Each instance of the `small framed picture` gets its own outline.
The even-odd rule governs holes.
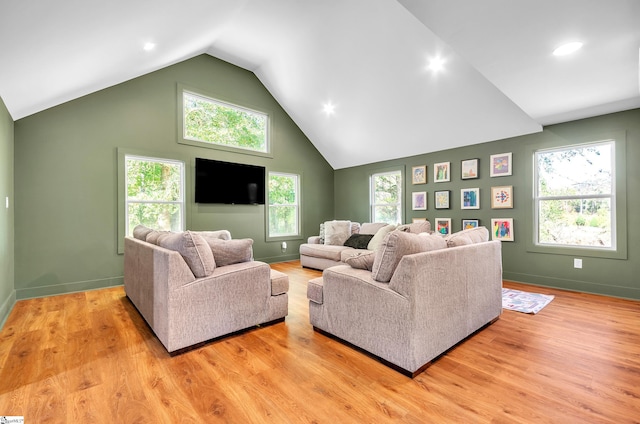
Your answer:
[[[446,182],[450,181],[450,162],[443,162],[434,164],[434,182],[438,183],[439,182]]]
[[[508,176],[512,175],[512,153],[511,152],[507,153],[495,154],[490,156],[490,177],[495,177]]]
[[[450,207],[450,190],[442,190],[440,191],[435,191],[434,195],[435,205],[434,204],[435,209],[449,209]]]
[[[441,235],[444,236],[451,234],[451,218],[436,218],[435,221],[436,232]]]
[[[513,218],[497,218],[499,219],[491,218],[491,228],[492,240],[510,241],[514,241],[514,233]]]
[[[480,199],[479,188],[469,188],[465,189],[461,189],[461,209],[480,209]]]
[[[412,167],[412,184],[426,184],[427,182],[427,173],[426,175],[427,170],[426,165],[422,165],[424,166],[416,166]]]
[[[478,172],[479,166],[479,159],[475,158],[473,159],[461,160],[461,179],[465,180],[466,179],[475,179],[479,178]]]
[[[412,223],[419,223],[424,222],[428,219],[424,218],[412,218]]]
[[[479,220],[477,219],[462,219],[462,230],[464,230],[476,228],[479,226]]]
[[[506,208],[513,208],[513,186],[497,186],[495,187],[491,187],[491,208],[495,209]]]
[[[412,210],[426,210],[427,208],[427,193],[425,192],[413,192],[412,195]]]

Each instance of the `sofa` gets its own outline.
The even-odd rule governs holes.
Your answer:
[[[502,265],[500,241],[489,241],[489,233],[485,227],[459,232],[445,238],[436,234],[414,234],[398,231],[389,232],[378,251],[352,257],[344,264],[325,269],[322,276],[309,281],[307,288],[310,323],[316,331],[331,336],[367,352],[391,367],[411,377],[420,373],[436,358],[475,332],[499,318],[501,313]]]
[[[361,223],[344,220],[332,220],[320,224],[320,234],[308,238],[307,243],[301,244],[299,249],[301,266],[308,268],[323,270],[332,266],[343,264],[347,258],[355,255],[364,254],[374,251],[380,246],[387,233],[397,229],[401,231],[416,233],[432,232],[429,221],[398,226],[382,223]]]
[[[126,294],[169,353],[175,354],[185,349],[216,338],[249,328],[283,321],[288,312],[288,276],[272,269],[268,264],[253,260],[252,239],[232,240],[228,231],[193,232],[187,231],[176,233],[154,231],[142,226],[137,226],[132,237],[125,237],[124,270],[124,286]]]

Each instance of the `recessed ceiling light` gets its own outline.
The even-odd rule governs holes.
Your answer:
[[[154,49],[156,45],[157,44],[150,42],[148,42],[144,44],[143,49],[146,51],[150,51]]]
[[[323,111],[328,115],[333,115],[335,112],[335,105],[330,102],[328,102],[323,105]]]
[[[553,54],[557,56],[563,56],[571,54],[580,49],[583,45],[583,43],[581,42],[575,41],[577,42],[571,42],[560,46],[553,51]]]
[[[445,59],[439,56],[438,56],[431,58],[427,67],[430,71],[434,72],[438,72],[443,70],[444,69]]]

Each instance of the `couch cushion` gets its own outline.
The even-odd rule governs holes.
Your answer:
[[[307,285],[307,298],[315,303],[319,304],[323,303],[323,277],[319,277],[309,281]]]
[[[351,247],[355,249],[366,249],[369,243],[373,236],[374,235],[368,234],[353,234],[344,242],[344,246]]]
[[[169,233],[161,234],[158,238],[158,246],[179,252],[197,279],[211,275],[215,269],[216,265],[211,249],[205,240],[200,236],[189,231],[177,233]]]
[[[146,236],[154,230],[150,228],[143,225],[137,225],[133,230],[133,237],[139,240],[146,241]]]
[[[285,274],[279,271],[271,269],[270,279],[271,281],[271,295],[276,296],[282,294],[287,293],[289,289],[289,282],[287,274]]]
[[[430,235],[425,233],[415,234],[399,231],[393,231],[386,236],[381,246],[376,253],[372,271],[372,278],[377,281],[382,282],[389,282],[398,264],[403,256],[423,252],[434,250],[443,249],[447,247],[446,241],[440,235]]]
[[[359,233],[362,234],[370,234],[375,235],[379,229],[380,229],[388,225],[387,223],[362,223],[360,229]]]
[[[387,224],[379,229],[374,236],[367,246],[368,250],[375,250],[379,248],[387,234],[396,229],[396,226]]]
[[[304,255],[307,256],[332,260],[337,262],[341,262],[341,252],[345,250],[352,250],[352,248],[341,245],[339,246],[330,245],[314,244],[301,244],[299,250],[300,255]]]
[[[239,239],[225,240],[214,238],[206,240],[212,252],[216,266],[224,266],[244,262],[249,262],[253,260],[253,253],[252,249],[253,241],[252,239]]]
[[[158,245],[158,241],[159,237],[168,234],[180,234],[178,233],[174,233],[170,231],[161,231],[153,230],[147,234],[146,239],[145,241],[152,244],[157,245]]]
[[[417,222],[409,224],[402,225],[397,228],[399,230],[416,234],[423,233],[431,233],[431,226],[429,221],[424,221],[422,222]]]
[[[324,224],[324,245],[343,245],[346,240],[350,237],[351,233],[351,222],[342,220],[342,221],[335,220],[331,221],[326,221]]]
[[[205,240],[214,239],[231,240],[232,238],[230,232],[227,230],[216,230],[212,231],[195,231],[193,232],[203,237]]]
[[[375,261],[376,252],[361,252],[346,259],[345,263],[356,269],[365,269],[371,271],[373,267],[374,259]]]
[[[450,235],[444,238],[447,243],[448,247],[453,247],[489,241],[489,233],[486,227],[480,226],[482,227],[478,227],[457,232]]]

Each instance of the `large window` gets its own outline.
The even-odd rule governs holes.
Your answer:
[[[535,151],[534,157],[534,195],[535,241],[537,245],[577,247],[584,247],[600,249],[616,249],[616,206],[615,145],[614,141],[601,142]]]
[[[184,139],[211,145],[242,149],[264,153],[269,152],[269,116],[264,113],[227,103],[187,91],[182,91],[182,126]]]
[[[371,209],[371,218],[372,222],[385,222],[391,224],[398,224],[402,222],[402,174],[400,170],[373,174],[370,181],[371,185],[370,197]]]
[[[131,235],[135,226],[141,224],[157,230],[174,231],[184,231],[184,164],[180,161],[129,155],[125,155],[125,229],[126,235]]]
[[[275,237],[296,236],[300,234],[300,226],[299,175],[273,172],[270,172],[268,186],[268,237]]]

